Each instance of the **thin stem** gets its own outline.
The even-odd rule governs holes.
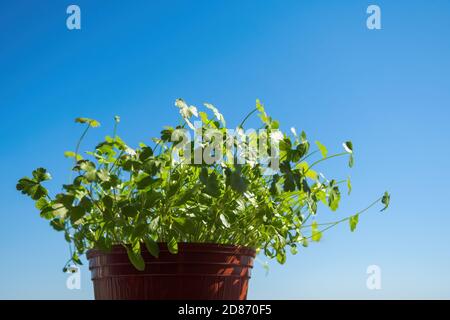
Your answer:
[[[299,160],[299,162],[302,162],[309,158],[311,156],[320,151],[318,150],[316,150],[312,152],[307,155],[302,159]]]
[[[336,154],[320,159],[316,161],[308,167],[308,168],[305,172],[305,173],[309,171],[309,169],[310,169],[314,166],[321,162],[332,158],[341,156],[349,154],[347,152],[343,152],[343,153]]]
[[[116,138],[117,134],[117,129],[118,123],[117,119],[114,124],[113,134],[113,138]]]
[[[79,139],[76,146],[75,153],[75,164],[76,166],[77,162],[78,153],[81,143],[83,139],[87,133],[90,127],[90,123],[89,123]]]
[[[86,129],[84,130],[77,143],[75,151],[75,155],[74,159],[75,165],[76,167],[78,160],[78,154],[81,143],[83,139],[87,133],[90,127],[90,123],[88,123]],[[72,174],[73,170],[72,168],[70,174],[69,179],[69,183],[72,182]]]
[[[257,111],[259,111],[256,108],[254,109],[246,115],[246,116],[242,121],[239,126],[241,128],[243,128],[243,126],[246,121],[251,115]]]
[[[375,205],[380,201],[382,200],[382,197],[379,198],[371,204],[369,206],[353,215],[348,216],[344,218],[334,222],[322,223],[316,225],[319,226],[324,226],[326,225],[329,226],[323,229],[319,231],[322,232],[323,232],[335,226],[340,223],[344,222],[348,220],[352,217],[358,215],[360,215],[367,211]],[[300,228],[305,228],[312,227],[312,225],[306,225],[308,226],[303,226]],[[310,239],[312,236],[308,237],[305,239]]]

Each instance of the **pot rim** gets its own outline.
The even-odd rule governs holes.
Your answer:
[[[256,248],[239,245],[225,244],[205,242],[206,243],[198,242],[179,242],[178,245],[179,249],[183,250],[184,253],[224,253],[236,255],[245,255],[255,257],[256,255]],[[122,254],[126,252],[123,244],[114,244],[110,251],[104,251],[95,248],[87,250],[86,255],[87,259],[89,259],[99,255],[112,254]],[[157,242],[157,243],[160,248],[160,252],[168,253],[167,242]],[[144,245],[144,253],[148,253]]]

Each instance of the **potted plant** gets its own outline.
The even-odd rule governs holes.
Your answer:
[[[179,99],[175,103],[183,120],[177,127],[164,127],[159,138],[154,138],[152,146],[142,143],[134,150],[116,134],[119,117],[115,117],[114,132],[87,154],[88,160],[79,152],[82,140],[90,129],[100,125],[98,121],[87,118],[77,118],[76,122],[83,124],[85,128],[74,151],[66,151],[64,156],[73,158],[73,181],[61,187],[63,191],[52,196],[42,184],[51,176],[44,167],[34,170],[32,176],[20,179],[16,188],[34,200],[42,218],[47,219],[56,231],[62,232],[71,249],[71,256],[65,267],[81,264],[80,255],[87,253],[96,299],[245,299],[254,257],[259,251],[281,263],[285,263],[287,249],[294,255],[300,246],[307,246],[310,241],[319,241],[324,231],[340,223],[348,222],[352,232],[357,225],[359,216],[381,200],[385,210],[389,204],[389,193],[385,194],[359,213],[328,223],[318,223],[317,211],[320,204],[336,211],[341,198],[341,184],[346,185],[350,194],[351,181],[330,179],[315,169],[323,162],[332,158],[344,156],[349,158],[349,166],[353,166],[353,147],[350,141],[344,143],[342,152],[330,155],[324,145],[316,141],[317,150],[313,151],[305,133],[298,134],[293,128],[289,134],[279,130],[279,122],[268,116],[262,104],[257,99],[256,106],[234,130],[227,129],[224,118],[214,106],[205,103],[205,113]],[[258,113],[261,123],[259,130],[244,130],[244,124],[253,113]]]

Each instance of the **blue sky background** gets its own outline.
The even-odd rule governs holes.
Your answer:
[[[355,168],[348,170],[344,159],[330,162],[323,172],[345,178],[351,174],[354,190],[350,197],[344,197],[339,213],[319,212],[323,219],[328,220],[354,213],[387,190],[393,195],[391,208],[382,214],[376,209],[361,217],[357,231],[351,234],[347,225],[339,226],[325,235],[321,243],[312,245],[280,266],[271,261],[267,277],[261,265],[256,265],[250,285],[249,298],[259,299],[360,298],[364,299],[397,298],[450,298],[449,164],[450,40],[450,1],[230,1],[76,1],[82,12],[82,31],[68,31],[65,24],[68,1],[17,1],[0,3],[0,84],[1,136],[0,299],[93,299],[93,291],[87,266],[82,267],[82,290],[67,290],[65,284],[67,276],[60,271],[68,255],[63,235],[55,232],[41,219],[32,202],[15,190],[16,181],[38,166],[48,167],[54,178],[49,185],[55,192],[68,178],[69,161],[63,157],[63,151],[73,149],[81,129],[72,120],[79,116],[93,117],[103,124],[90,135],[82,147],[87,150],[112,130],[112,117],[121,115],[120,135],[132,146],[156,136],[164,125],[176,123],[179,119],[173,101],[180,96],[195,106],[208,101],[220,108],[230,124],[237,124],[260,97],[267,109],[287,129],[293,126],[325,144],[330,150],[339,151],[344,140],[352,139],[356,154]],[[382,289],[373,291],[366,288],[366,267],[373,264],[380,265],[382,272]],[[382,13],[382,30],[367,30],[366,9],[369,4],[380,5]]]

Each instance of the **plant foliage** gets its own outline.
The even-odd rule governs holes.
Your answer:
[[[281,263],[286,262],[286,250],[296,254],[298,246],[307,246],[309,241],[319,241],[324,231],[344,221],[348,221],[351,231],[355,230],[360,214],[379,202],[384,203],[383,211],[389,204],[390,194],[386,193],[367,208],[343,219],[329,223],[318,223],[316,219],[320,203],[333,211],[338,209],[341,198],[341,185],[347,186],[350,194],[351,184],[349,179],[341,180],[329,179],[315,170],[322,162],[335,157],[348,156],[349,166],[353,165],[353,144],[349,141],[344,142],[342,153],[331,154],[319,140],[311,145],[304,132],[299,135],[293,128],[290,134],[279,131],[279,123],[268,115],[259,100],[254,108],[236,129],[238,135],[242,133],[246,121],[253,113],[258,113],[263,130],[279,143],[279,169],[269,175],[265,173],[271,163],[256,163],[250,154],[240,155],[247,160],[244,164],[233,161],[202,162],[194,164],[188,164],[178,160],[176,155],[182,155],[183,151],[175,152],[177,143],[173,139],[179,129],[197,130],[192,121],[197,120],[203,122],[200,130],[215,129],[225,136],[229,137],[223,115],[212,104],[205,104],[205,111],[198,112],[196,107],[187,105],[181,98],[176,103],[183,120],[176,128],[166,126],[152,145],[141,143],[138,148],[132,149],[116,133],[120,118],[116,116],[113,135],[104,138],[85,159],[79,152],[81,142],[90,128],[101,126],[98,121],[87,118],[78,118],[74,121],[86,126],[74,151],[66,151],[63,155],[73,159],[73,180],[62,187],[62,192],[51,195],[43,184],[52,177],[43,167],[33,170],[32,176],[20,179],[16,188],[34,200],[42,218],[47,219],[55,230],[63,233],[71,249],[71,257],[66,266],[70,263],[81,264],[79,256],[91,248],[110,250],[112,245],[120,244],[126,247],[130,260],[136,268],[142,270],[145,266],[140,252],[143,246],[157,258],[159,253],[158,241],[166,243],[170,252],[177,254],[178,242],[203,242],[240,245],[254,247]],[[190,143],[192,154],[205,151],[215,141],[211,140],[197,144]],[[219,147],[225,149],[228,138]],[[236,159],[236,153],[227,157]],[[311,151],[313,145],[319,149]]]

